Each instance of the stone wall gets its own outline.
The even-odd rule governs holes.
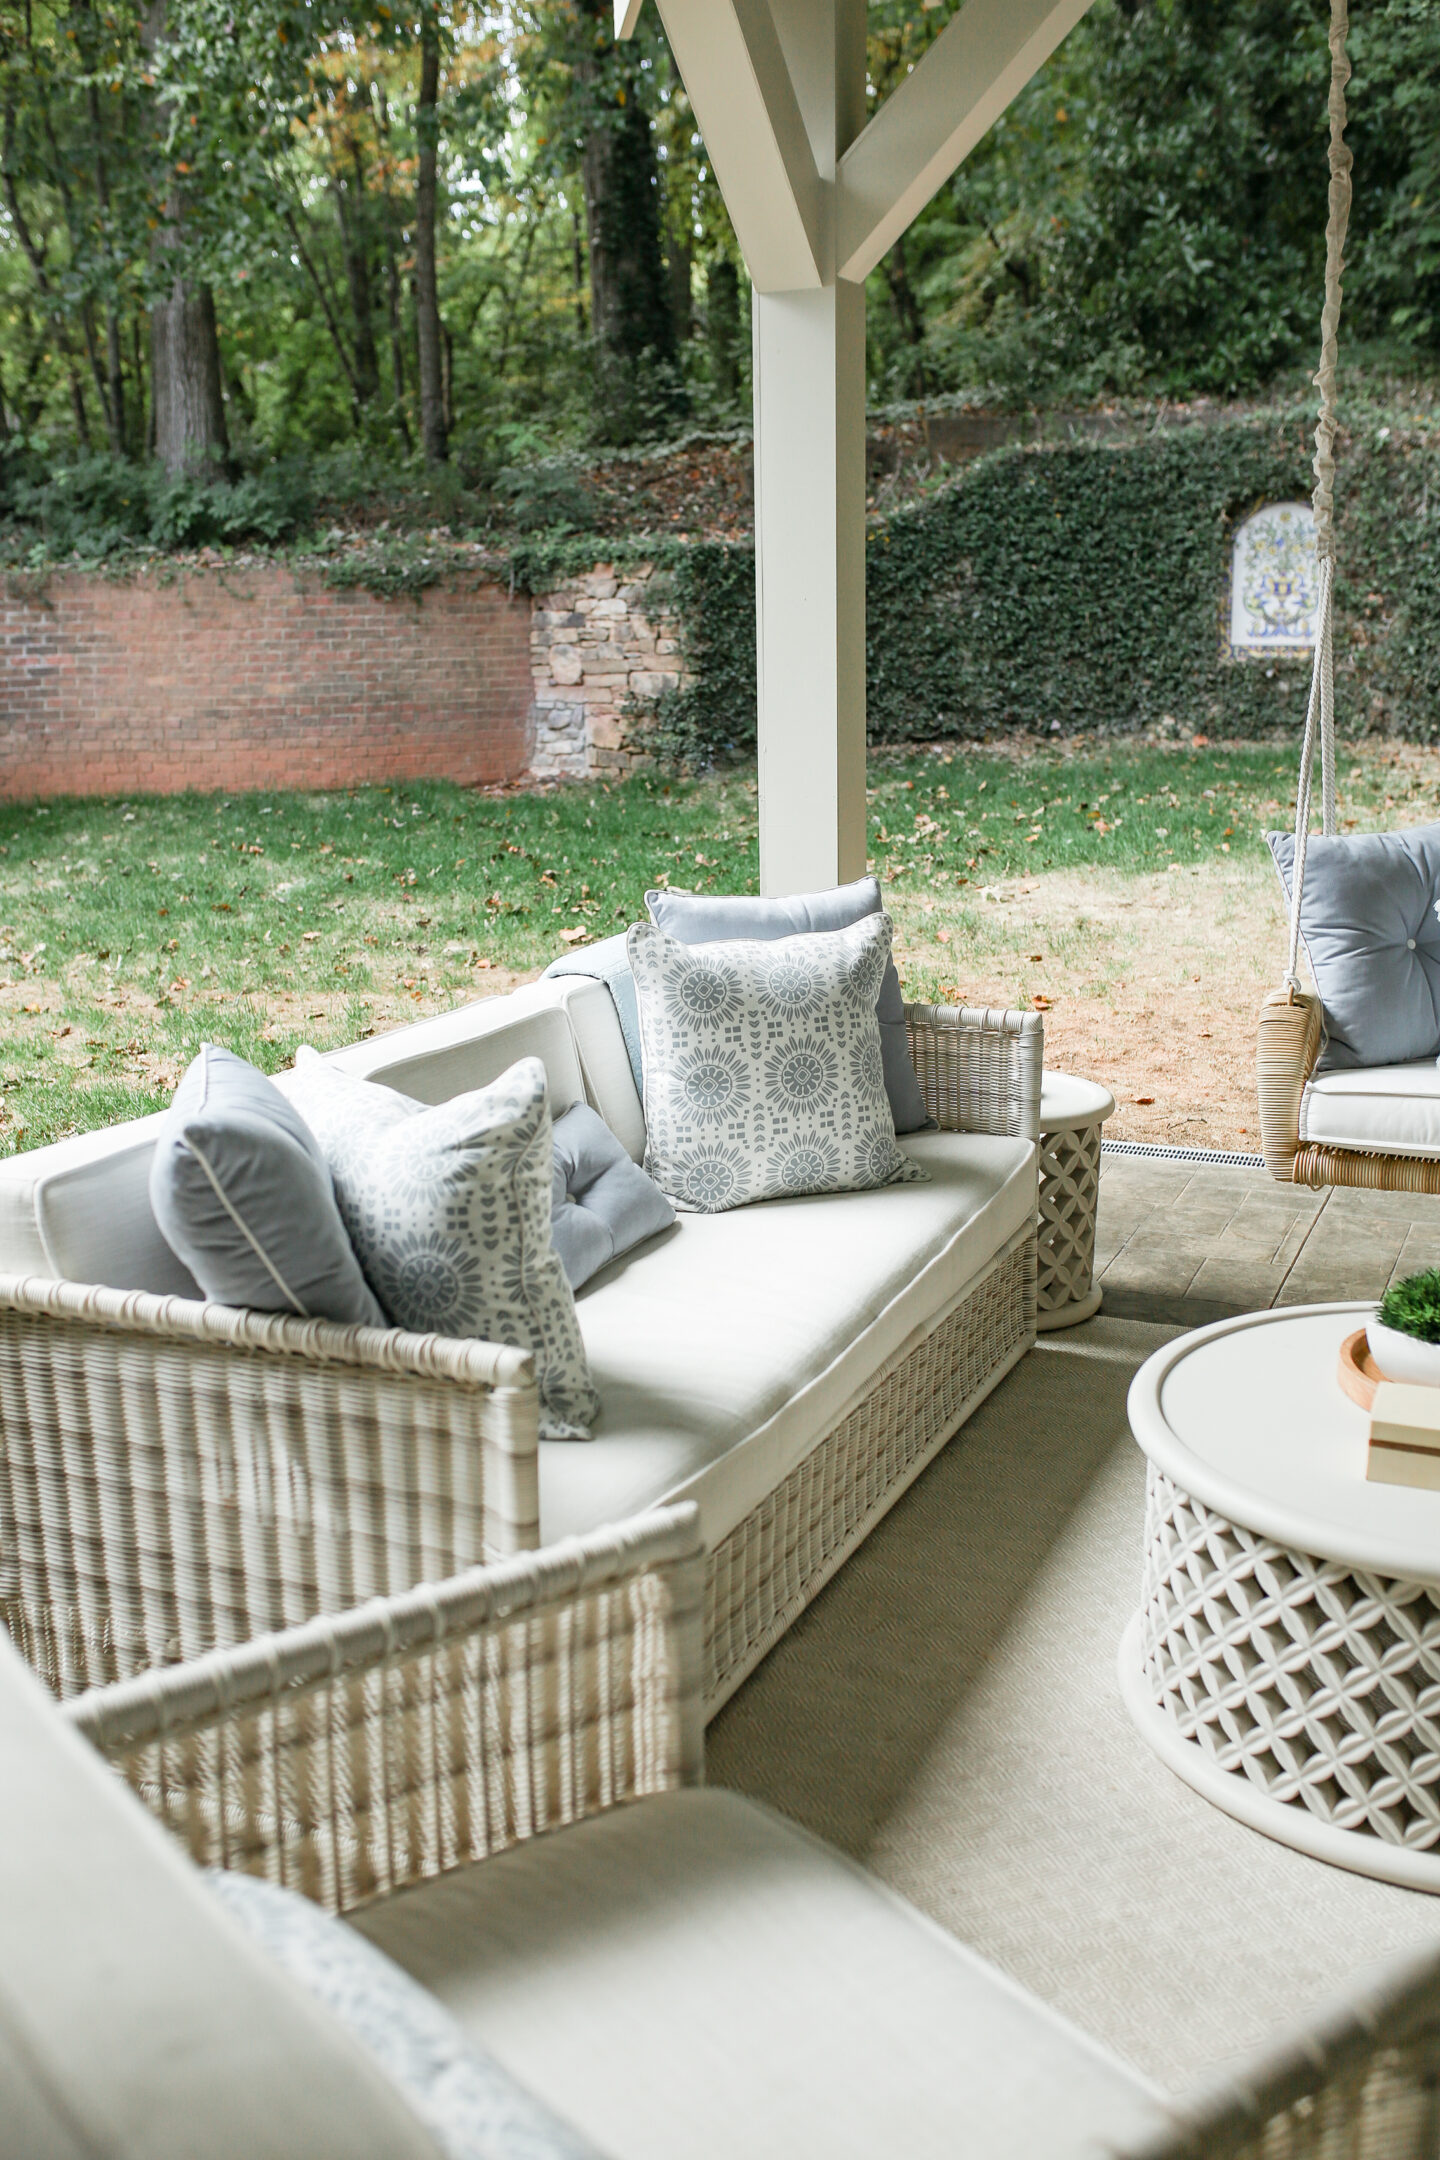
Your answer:
[[[473,574],[453,576],[415,600],[328,589],[318,577],[265,563],[122,579],[59,572],[34,592],[17,586],[0,603],[0,797],[341,786],[430,777],[477,785],[504,782],[523,775],[529,761],[532,721],[531,602]]]
[[[534,689],[532,770],[538,778],[584,777],[599,774],[622,774],[634,766],[637,755],[625,746],[629,705],[683,684],[684,677],[675,618],[662,602],[650,598],[654,567],[645,565],[621,581],[609,566],[599,565],[590,573],[535,597],[530,642]]]

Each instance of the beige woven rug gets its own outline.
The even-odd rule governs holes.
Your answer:
[[[897,1506],[710,1728],[709,1778],[764,1799],[855,1855],[922,1909],[1149,2074],[1174,2087],[1259,2042],[1387,1951],[1440,1937],[1440,1899],[1383,1885],[1303,1857],[1232,1821],[1166,1771],[1134,1732],[1118,1699],[1114,1651],[1138,1589],[1144,1461],[1128,1434],[1124,1399],[1135,1365],[1176,1330],[1101,1318],[1033,1352]]]

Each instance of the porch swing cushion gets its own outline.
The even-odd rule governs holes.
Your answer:
[[[1305,1144],[1378,1154],[1430,1159],[1440,1158],[1440,1069],[1432,1058],[1413,1063],[1333,1072],[1314,1078],[1303,1093],[1297,1135]]]
[[[1378,1067],[1399,1067],[1440,1056],[1440,823],[1393,833],[1310,838],[1305,863],[1301,911],[1301,934],[1324,1011],[1326,1038],[1315,1071],[1316,1077]],[[1266,833],[1288,906],[1295,849],[1293,834]],[[1398,1105],[1403,1092],[1393,1089],[1385,1098]]]

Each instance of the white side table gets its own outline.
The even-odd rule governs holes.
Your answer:
[[[1375,1310],[1371,1303],[1280,1308],[1214,1324],[1162,1347],[1135,1374],[1128,1402],[1131,1430],[1149,1460],[1142,1604],[1119,1651],[1121,1689],[1132,1718],[1161,1759],[1205,1797],[1251,1827],[1324,1861],[1417,1890],[1440,1891],[1440,1493],[1366,1481],[1368,1416],[1343,1394],[1336,1373],[1341,1342]]]
[[[1074,1325],[1091,1317],[1101,1305],[1101,1292],[1092,1282],[1103,1124],[1116,1108],[1113,1095],[1100,1084],[1047,1069],[1043,1075],[1040,1115],[1039,1210],[1037,1297],[1037,1327],[1043,1331]]]

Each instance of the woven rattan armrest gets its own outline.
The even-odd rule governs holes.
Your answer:
[[[341,1911],[627,1801],[703,1777],[703,1559],[696,1508],[690,1502],[179,1665],[89,1692],[65,1704],[64,1712],[186,1844],[195,1860],[264,1875]]]
[[[1038,1140],[1044,1053],[1043,1019],[1039,1013],[907,1003],[905,1009],[909,1046],[927,1108],[943,1130],[976,1132]]]
[[[1219,2075],[1214,2083],[1173,2103],[1174,2126],[1136,2147],[1126,2147],[1116,2160],[1269,2160],[1269,2155],[1372,2154],[1385,2160],[1432,2160],[1435,2152],[1435,2090],[1440,2078],[1440,1952],[1431,1947],[1404,1956],[1364,1979],[1293,2032]]]
[[[253,1313],[222,1306],[39,1278],[0,1277],[0,1618],[49,1685],[63,1695],[433,1579],[538,1542],[538,1411],[531,1353],[509,1347]]]
[[[1300,1145],[1299,1124],[1302,1096],[1320,1051],[1323,1032],[1323,1011],[1320,1000],[1311,994],[1280,989],[1268,996],[1260,1012],[1257,1040],[1257,1079],[1262,1147],[1266,1166],[1275,1178],[1288,1182],[1293,1178],[1295,1158]]]

